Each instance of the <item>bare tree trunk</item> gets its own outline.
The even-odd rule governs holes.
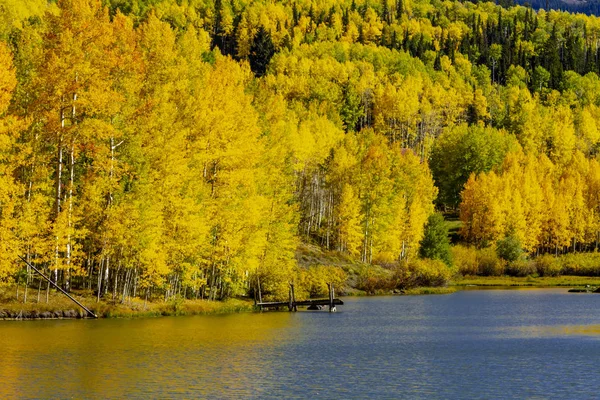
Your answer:
[[[103,296],[107,294],[108,288],[109,276],[109,272],[110,256],[105,257],[105,264],[103,280],[103,286],[102,288]]]
[[[61,198],[62,194],[61,189],[61,184],[63,163],[63,159],[62,138],[60,138],[58,146],[58,157],[56,179],[56,201],[55,205],[56,219],[58,220],[61,210]],[[59,235],[56,236],[55,255],[54,284],[57,282],[58,274],[59,252]],[[61,116],[62,122],[61,122],[64,128],[64,115]]]
[[[98,267],[98,271],[97,290],[97,303],[99,302],[101,294],[101,290],[102,288],[101,286],[102,282],[102,278],[104,262],[104,257],[102,257],[100,263]]]
[[[72,141],[70,151],[70,172],[69,181],[68,204],[68,220],[67,227],[68,229],[67,233],[66,254],[66,267],[64,281],[64,290],[69,293],[70,289],[70,277],[72,249],[71,236],[72,223],[73,201],[74,175],[75,158],[74,153],[74,141]],[[75,112],[73,107],[73,117]]]
[[[49,301],[49,296],[50,284],[51,283],[47,282],[46,293],[46,302],[48,305]]]
[[[29,271],[28,270],[25,283],[24,295],[23,302],[24,303],[28,302],[27,301],[28,286],[29,282]],[[29,268],[29,267],[26,268],[29,270]]]
[[[123,287],[122,298],[121,303],[123,304],[125,301],[126,294],[127,292],[127,288],[130,277],[131,271],[128,269],[126,273],[126,277],[125,278]]]
[[[120,269],[120,265],[118,265],[117,269],[114,274],[114,284],[113,289],[112,300],[115,301],[116,297],[117,286],[118,282],[118,277]]]
[[[134,280],[133,293],[133,297],[135,298],[137,293],[138,275],[137,270],[137,266],[134,270],[135,276]]]

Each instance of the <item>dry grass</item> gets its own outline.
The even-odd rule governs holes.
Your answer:
[[[458,289],[455,287],[418,287],[414,288],[405,290],[403,294],[408,295],[435,295],[450,294],[455,293]]]
[[[139,298],[133,298],[122,305],[119,301],[104,301],[96,302],[96,297],[90,292],[73,292],[71,295],[101,318],[130,318],[176,315],[217,314],[223,313],[246,312],[254,310],[253,302],[248,300],[232,299],[224,301],[188,300],[179,299],[167,302],[156,301],[152,302],[147,302]],[[51,290],[49,294],[48,302],[46,302],[46,292],[41,290],[39,303],[37,299],[37,290],[28,290],[27,303],[23,303],[23,287],[20,288],[19,299],[17,300],[15,286],[0,287],[0,312],[11,314],[17,314],[26,316],[44,313],[57,313],[62,316],[67,310],[70,317],[76,316],[80,318],[86,316],[86,312],[61,293]]]
[[[536,287],[573,287],[590,285],[591,286],[600,286],[600,277],[563,276],[553,277],[519,277],[497,276],[469,276],[455,280],[452,284],[456,286],[503,286],[507,287],[511,286]]]

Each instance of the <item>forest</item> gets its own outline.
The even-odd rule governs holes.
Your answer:
[[[310,245],[361,265],[393,270],[391,287],[445,283],[452,274],[599,274],[600,206],[600,18],[519,6],[436,0],[276,0],[0,0],[0,281],[6,284],[43,285],[19,256],[41,269],[66,290],[89,290],[97,299],[138,297],[223,299],[239,296],[286,297],[289,282],[295,281],[299,298],[318,294],[324,279],[343,282],[346,272],[334,267],[298,265],[300,248]],[[583,271],[563,267],[554,260],[582,255],[594,263]],[[460,230],[449,246],[447,221],[442,216],[460,218]],[[363,286],[378,280],[366,277]]]

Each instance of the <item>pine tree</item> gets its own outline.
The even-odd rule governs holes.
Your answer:
[[[450,242],[448,236],[448,229],[445,223],[443,215],[439,213],[434,213],[429,216],[425,230],[424,236],[420,243],[419,254],[422,258],[437,259],[444,261],[448,266],[452,266],[452,255],[450,249]]]
[[[266,72],[268,64],[275,53],[275,49],[270,35],[262,25],[255,35],[250,48],[249,59],[251,69],[257,77],[263,76]]]

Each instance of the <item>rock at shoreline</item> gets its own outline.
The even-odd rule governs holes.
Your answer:
[[[80,319],[85,317],[85,314],[81,313],[76,310],[71,309],[69,310],[41,311],[35,310],[31,311],[21,310],[0,310],[0,320],[5,319],[14,319],[18,320],[25,319],[61,319],[65,318],[74,319]]]

